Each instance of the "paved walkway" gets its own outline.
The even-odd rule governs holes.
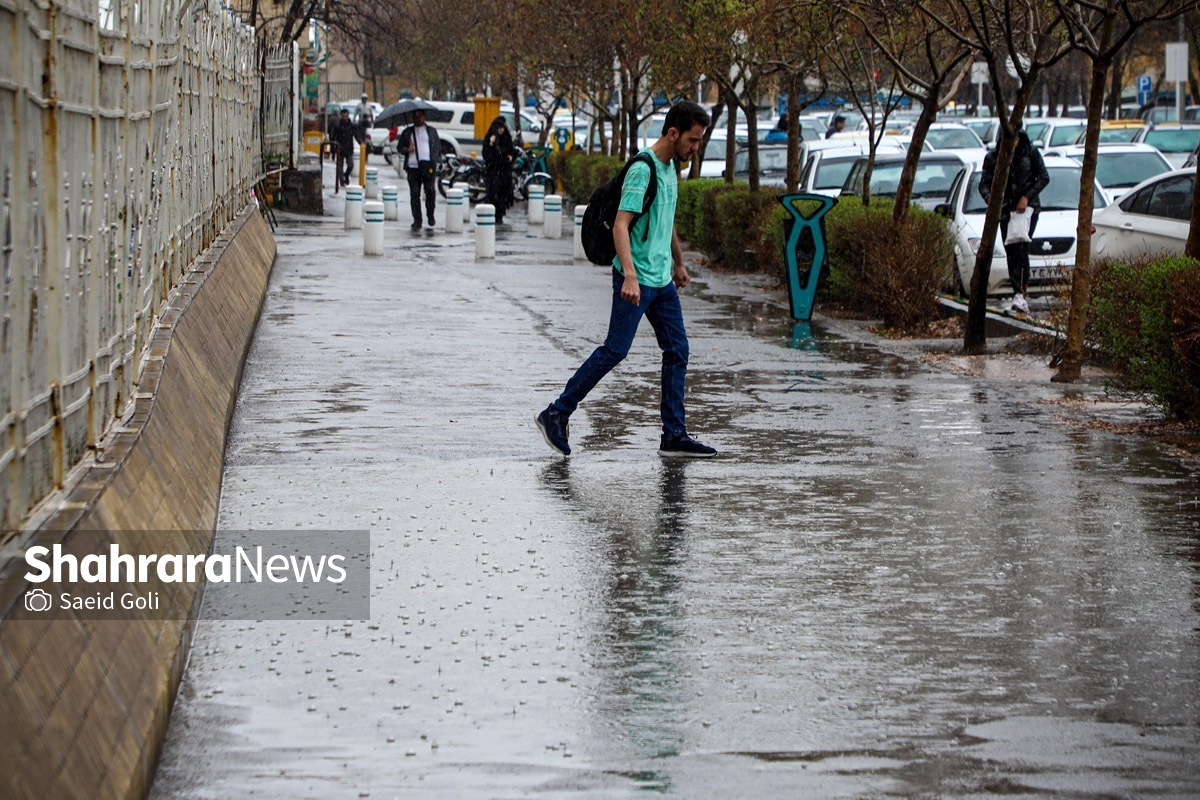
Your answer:
[[[658,353],[649,330],[572,421],[573,457],[557,458],[543,443],[532,420],[603,335],[608,312],[608,271],[571,260],[571,240],[543,241],[515,212],[494,261],[475,262],[470,236],[410,231],[404,199],[402,218],[387,229],[387,257],[367,259],[337,218],[286,221],[279,232],[279,259],[246,373],[229,448],[220,523],[223,528],[371,528],[374,578],[370,623],[201,622],[153,797],[631,798],[651,791],[673,797],[1180,797],[1200,795],[1199,468],[1150,440],[1082,427],[1064,398],[1095,390],[960,375],[924,364],[846,324],[792,325],[777,298],[702,270],[683,300],[692,346],[688,426],[722,451],[714,461],[670,465],[657,458]]]

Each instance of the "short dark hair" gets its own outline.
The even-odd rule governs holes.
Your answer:
[[[841,122],[846,122],[846,117],[842,115],[836,115],[834,118],[834,123]]]
[[[664,136],[672,127],[683,133],[689,131],[696,126],[700,125],[706,128],[711,124],[709,115],[701,105],[690,101],[680,101],[671,106],[666,115],[662,131]]]

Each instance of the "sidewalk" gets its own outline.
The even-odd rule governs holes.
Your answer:
[[[548,242],[516,212],[499,232],[495,261],[475,261],[471,235],[446,235],[441,205],[437,231],[412,232],[401,182],[401,220],[388,223],[386,257],[363,258],[360,233],[342,231],[341,217],[283,220],[276,271],[244,379],[226,462],[221,528],[372,529],[372,620],[333,625],[297,622],[200,623],[153,797],[632,797],[650,790],[670,797],[1184,796],[1200,794],[1200,654],[1195,537],[1200,528],[1199,466],[1164,453],[1153,441],[1065,424],[1063,400],[1095,389],[952,374],[844,322],[791,323],[778,296],[701,270],[682,298],[691,342],[689,429],[722,451],[715,460],[672,465],[657,457],[659,355],[646,325],[626,358],[571,420],[572,457],[563,460],[546,447],[532,421],[604,335],[609,309],[608,269],[572,261],[570,237]]]

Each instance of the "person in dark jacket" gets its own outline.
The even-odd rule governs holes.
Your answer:
[[[424,111],[414,111],[414,123],[403,130],[397,139],[397,152],[405,161],[405,170],[410,192],[410,206],[413,218],[412,229],[421,229],[422,221],[420,195],[424,190],[427,225],[432,228],[435,224],[435,195],[436,167],[441,158],[440,140],[436,129],[426,124]]]
[[[1006,239],[1011,216],[1014,212],[1022,213],[1028,208],[1032,209],[1029,232],[1031,240],[1036,227],[1040,209],[1040,192],[1049,184],[1049,176],[1042,158],[1024,130],[1019,130],[1017,143],[1005,188],[1001,219],[1001,236]],[[1004,245],[1010,278],[1015,293],[1010,308],[1025,313],[1030,312],[1026,296],[1030,274],[1029,254],[1031,242],[1015,242]],[[985,201],[990,199],[998,148],[990,151],[984,159],[979,191]]]
[[[495,206],[495,219],[497,224],[501,224],[505,213],[514,203],[512,162],[515,146],[512,136],[503,117],[497,117],[490,125],[483,142],[483,152],[486,174],[486,202]]]
[[[339,186],[344,186],[349,184],[354,162],[353,157],[357,144],[361,141],[358,128],[352,120],[348,109],[342,109],[339,120],[334,124],[330,138],[337,145],[338,169],[336,169]]]

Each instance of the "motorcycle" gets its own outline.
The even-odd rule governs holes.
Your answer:
[[[486,174],[483,161],[465,156],[446,155],[439,166],[437,182],[439,193],[446,198],[449,188],[463,188],[467,191],[470,202],[476,204],[482,202],[486,194]]]

